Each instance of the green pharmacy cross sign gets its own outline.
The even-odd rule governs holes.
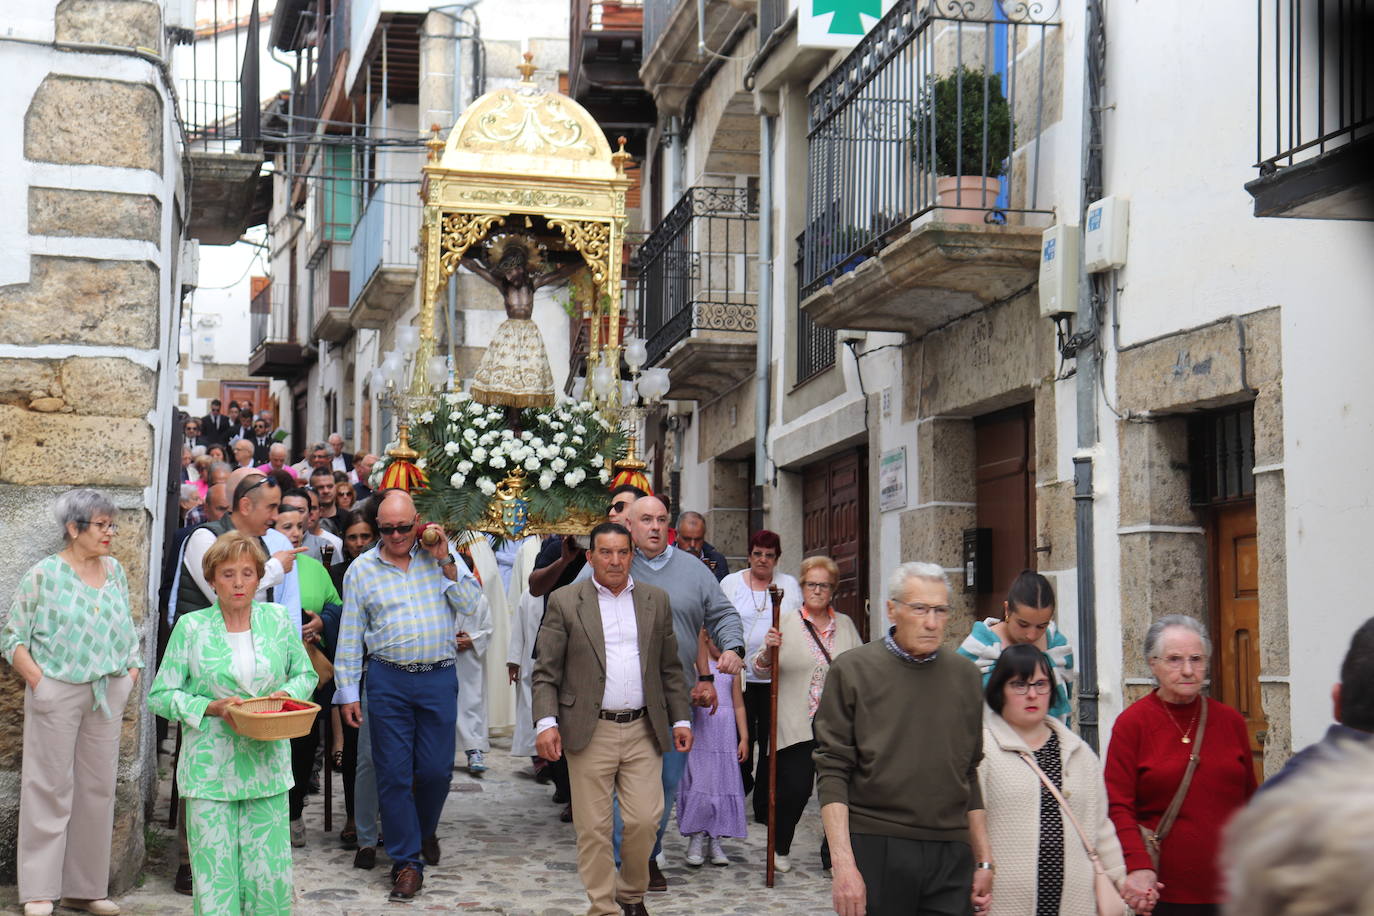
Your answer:
[[[818,17],[833,13],[827,32],[832,35],[840,35],[861,37],[867,30],[861,17],[862,13],[875,19],[882,17],[882,0],[811,0],[813,16]]]

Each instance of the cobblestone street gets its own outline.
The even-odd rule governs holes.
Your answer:
[[[588,905],[576,874],[573,826],[558,822],[561,806],[551,803],[552,787],[535,784],[527,759],[509,757],[507,739],[496,739],[487,760],[490,770],[479,780],[458,769],[439,832],[443,854],[441,865],[426,869],[424,891],[410,904],[393,904],[387,901],[389,860],[380,852],[374,871],[352,869],[353,852],[342,849],[336,836],[343,823],[343,795],[337,775],[334,790],[334,834],[323,833],[323,795],[312,795],[305,811],[308,847],[293,850],[298,916],[365,916],[397,909],[519,916],[580,916]],[[648,895],[645,905],[653,915],[786,914],[801,916],[829,914],[829,883],[819,871],[820,824],[814,799],[797,832],[792,872],[778,875],[774,889],[764,888],[765,828],[751,824],[748,840],[725,840],[731,866],[690,868],[683,863],[686,842],[671,824],[665,839],[669,893]],[[175,870],[175,836],[165,827],[170,779],[161,780],[153,834],[162,839],[156,858],[150,853],[141,888],[117,900],[128,915],[157,916],[192,913],[191,899],[171,891],[171,878]],[[170,756],[159,757],[162,773],[170,771]]]

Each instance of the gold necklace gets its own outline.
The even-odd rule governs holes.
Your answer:
[[[1201,708],[1200,703],[1205,701],[1199,698],[1199,705],[1195,708],[1194,713],[1187,730],[1184,730],[1178,723],[1172,714],[1171,710],[1166,709],[1169,719],[1179,731],[1181,735],[1181,743],[1186,744],[1191,744],[1192,740],[1189,735],[1197,721]]]

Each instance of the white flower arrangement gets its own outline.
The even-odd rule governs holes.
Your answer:
[[[606,485],[612,476],[609,462],[624,454],[624,434],[587,402],[566,402],[555,407],[521,410],[512,430],[508,408],[482,404],[463,391],[436,396],[431,407],[420,412],[410,430],[411,442],[422,455],[415,465],[426,472],[428,486],[415,494],[422,514],[455,529],[470,528],[479,523],[502,481],[516,470],[525,473],[529,517],[538,524],[551,524],[576,511],[595,516],[605,511]],[[369,480],[377,488],[391,459],[382,459]]]

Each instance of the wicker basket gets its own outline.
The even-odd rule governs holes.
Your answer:
[[[242,736],[265,741],[288,739],[304,736],[309,733],[320,709],[319,705],[309,701],[291,700],[293,704],[308,707],[303,709],[281,712],[285,698],[262,697],[245,700],[242,704],[228,706],[236,732]]]

